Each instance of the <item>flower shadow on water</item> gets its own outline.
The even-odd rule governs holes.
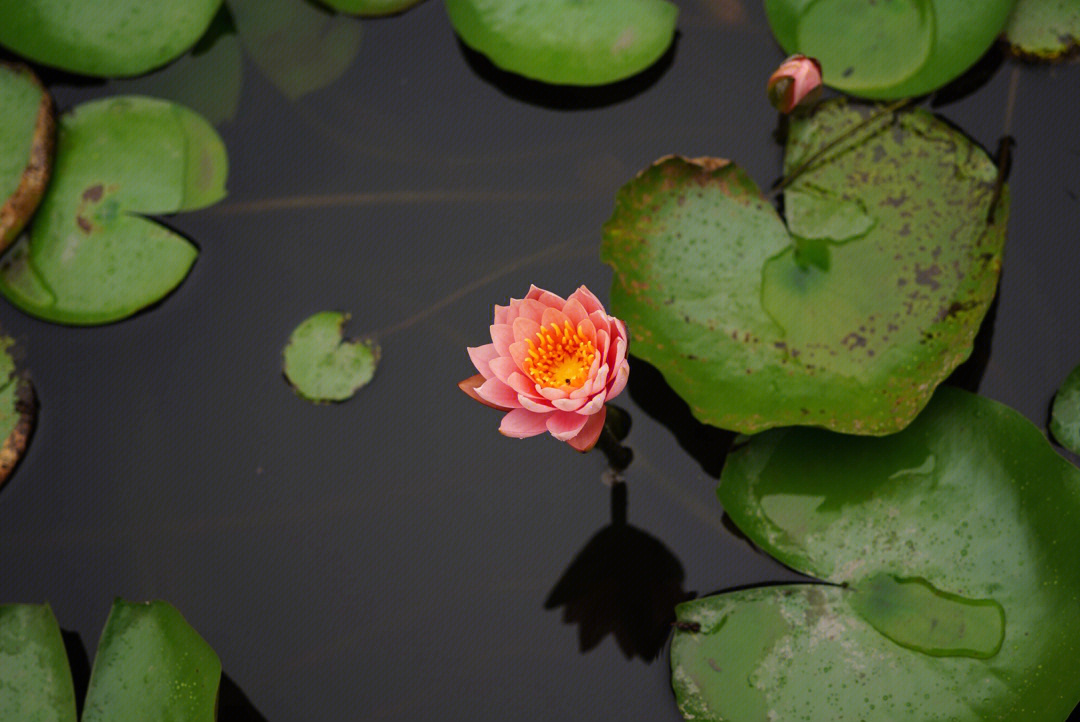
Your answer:
[[[656,658],[663,646],[675,619],[674,608],[678,603],[693,598],[694,594],[683,590],[684,571],[680,562],[663,543],[641,530],[629,525],[626,520],[627,491],[625,482],[616,482],[611,489],[612,521],[589,540],[554,586],[543,606],[550,611],[563,606],[563,622],[579,625],[579,649],[583,654],[595,648],[610,633],[627,659],[638,657],[647,662]]]

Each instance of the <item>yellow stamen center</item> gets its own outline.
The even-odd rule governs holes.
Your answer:
[[[529,346],[528,355],[522,367],[531,378],[543,387],[565,387],[580,388],[588,378],[591,367],[596,356],[596,350],[593,342],[585,338],[567,322],[561,327],[554,323],[547,327],[542,327],[534,339],[528,341]]]

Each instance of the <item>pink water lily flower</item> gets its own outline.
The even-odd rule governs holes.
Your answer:
[[[779,66],[769,79],[767,87],[770,101],[779,111],[785,114],[792,112],[796,107],[813,102],[820,96],[822,84],[822,73],[820,64],[816,59],[798,54],[789,57]]]
[[[629,372],[627,355],[628,336],[623,322],[607,314],[601,302],[583,285],[566,299],[532,285],[525,299],[511,299],[508,306],[495,306],[494,323],[490,328],[492,343],[467,349],[478,374],[459,383],[460,389],[481,403],[506,412],[499,429],[502,434],[519,439],[547,432],[581,452],[590,450],[598,440],[606,417],[605,402],[617,396],[625,387]]]

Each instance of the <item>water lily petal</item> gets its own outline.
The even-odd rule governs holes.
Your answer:
[[[481,386],[476,389],[477,395],[494,407],[510,409],[520,407],[517,395],[508,385],[494,378],[489,378]]]
[[[520,370],[515,361],[510,356],[500,356],[490,361],[489,366],[494,377],[505,383],[509,383],[508,380],[510,375]]]
[[[606,398],[609,400],[621,393],[627,383],[629,372],[629,367],[628,362],[624,361],[617,369],[611,384],[607,392]]]
[[[528,299],[536,300],[549,307],[562,308],[565,304],[565,300],[561,297],[553,293],[532,285],[529,292],[526,297]]]
[[[536,386],[533,381],[520,372],[515,371],[507,378],[507,383],[516,393],[531,397],[537,397]]]
[[[516,398],[522,407],[536,413],[546,414],[555,411],[554,407],[548,404],[547,400],[539,401],[525,394],[518,394]]]
[[[546,428],[555,438],[561,441],[566,441],[578,434],[587,422],[588,418],[576,413],[559,411],[556,411],[546,416]]]
[[[588,318],[588,313],[579,301],[574,298],[572,298],[567,301],[562,310],[566,315],[574,327],[578,328],[580,323]]]
[[[587,399],[583,398],[575,399],[564,398],[552,400],[552,403],[555,408],[562,411],[573,412],[577,411],[586,404]]]
[[[570,395],[566,389],[559,387],[541,387],[538,392],[545,398],[553,401],[559,399],[565,399]]]
[[[535,320],[523,316],[516,319],[513,323],[514,340],[518,342],[535,339],[540,330],[540,324]]]
[[[592,416],[598,413],[600,409],[604,407],[605,399],[605,394],[602,389],[598,394],[593,397],[579,410],[576,413],[580,415],[588,416]]]
[[[561,329],[569,319],[559,308],[549,307],[544,312],[542,316],[541,325],[545,328],[549,328],[554,325]]]
[[[511,326],[504,324],[493,324],[490,328],[490,334],[494,345],[499,355],[504,356],[508,355],[509,346],[514,342],[513,330]]]
[[[494,323],[498,324],[509,323],[506,319],[509,310],[508,306],[501,306],[496,304],[494,307]]]
[[[587,340],[595,342],[596,336],[596,328],[592,321],[587,318],[577,323],[576,327],[577,333]]]
[[[503,418],[499,430],[504,435],[516,438],[526,438],[540,434],[547,430],[546,422],[550,415],[534,413],[523,408],[519,408],[509,411]]]
[[[587,418],[586,423],[578,435],[568,440],[568,444],[575,449],[581,452],[586,452],[592,449],[595,445],[603,429],[606,416],[607,407],[605,405],[595,414]]]
[[[499,357],[499,353],[493,344],[487,344],[479,347],[468,347],[467,350],[471,360],[476,368],[484,378],[491,378],[493,375],[489,365],[491,361]]]
[[[604,307],[597,297],[583,285],[582,285],[570,295],[570,299],[577,300],[586,310],[590,315],[595,312],[604,313]]]
[[[524,369],[524,363],[528,356],[528,352],[529,348],[527,342],[523,341],[518,341],[511,344],[508,350],[509,355],[519,369]]]
[[[477,390],[486,380],[479,373],[473,376],[463,380],[458,384],[460,389],[475,400],[486,406],[507,412],[509,408],[495,405],[487,401],[478,395]]]

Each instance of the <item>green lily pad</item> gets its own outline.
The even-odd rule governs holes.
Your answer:
[[[32,385],[25,375],[17,373],[10,349],[14,342],[11,338],[0,336],[0,440],[0,486],[10,477],[27,449],[36,421],[37,404]],[[0,719],[5,719],[1,714]]]
[[[9,246],[35,212],[47,185],[52,166],[54,142],[54,118],[51,98],[29,68],[0,62],[0,128],[4,129],[0,136],[0,253]]]
[[[174,720],[178,722],[214,722],[222,664],[212,649],[170,604],[162,601],[135,603],[117,599],[100,640],[82,716],[83,722],[146,722],[150,720]],[[0,607],[0,719],[24,722],[74,722],[77,718],[72,678],[59,627],[48,605],[9,605]]]
[[[754,722],[775,719],[984,722],[992,719],[1035,722],[1063,722],[1080,700],[1080,677],[1076,676],[1080,617],[1073,613],[1080,588],[1080,557],[1070,551],[1080,546],[1080,472],[1054,452],[1040,431],[1018,413],[988,399],[945,386],[907,430],[885,438],[859,438],[813,429],[780,429],[757,435],[729,456],[717,491],[726,511],[748,537],[784,564],[830,583],[776,586],[732,592],[678,606],[679,624],[671,648],[673,682],[679,706],[688,719]]]
[[[951,0],[881,0],[877,2],[862,0],[765,0],[765,6],[769,22],[778,41],[788,53],[802,53],[815,58],[821,63],[824,83],[850,94],[868,98],[889,99],[923,94],[939,88],[960,75],[983,55],[1003,29],[1016,0],[981,0],[977,2],[955,2]]]
[[[361,25],[354,19],[336,15],[305,0],[227,0],[241,43],[256,66],[289,100],[296,100],[305,95],[328,86],[344,74],[359,52],[362,35]]]
[[[1054,59],[1062,57],[1080,45],[1080,4],[1075,0],[1018,0],[1005,32],[1007,40],[1015,51],[1023,55],[1044,59]]]
[[[85,103],[61,118],[53,178],[30,231],[19,240],[0,264],[0,292],[19,308],[44,320],[79,325],[100,324],[124,318],[160,300],[184,279],[197,255],[197,249],[180,235],[138,214],[162,214],[205,207],[223,198],[227,159],[222,141],[206,120],[180,105],[144,97],[124,96]]]
[[[421,0],[320,0],[326,5],[340,12],[364,16],[381,16],[399,13],[421,2]]]
[[[619,191],[613,216],[605,226],[601,258],[615,268],[611,300],[614,312],[629,324],[635,354],[654,365],[702,422],[747,433],[785,425],[814,425],[848,433],[881,435],[904,428],[927,402],[936,386],[970,354],[974,337],[995,293],[1003,248],[1007,200],[998,209],[992,226],[986,220],[994,195],[996,169],[987,155],[966,137],[928,113],[918,110],[899,114],[894,122],[866,126],[799,177],[785,195],[788,229],[748,176],[724,160],[668,158],[656,163]],[[854,129],[869,111],[839,101],[823,104],[811,118],[793,121],[785,161],[789,173],[829,141]],[[827,259],[799,258],[811,238]]]
[[[488,57],[497,67],[547,83],[571,85],[602,85],[629,77],[647,68],[661,57],[673,41],[678,8],[666,0],[447,0],[446,8],[453,26],[465,44]]]
[[[308,318],[294,330],[284,351],[284,373],[299,395],[310,401],[340,401],[348,399],[360,388],[366,385],[373,377],[380,355],[379,346],[372,340],[342,341],[342,329],[349,315],[337,312],[320,312]]]
[[[212,20],[222,0],[112,0],[106,3],[65,0],[0,0],[0,44],[33,61],[81,74],[101,77],[138,75],[164,64],[180,55],[200,38]]]
[[[1075,453],[1080,455],[1080,366],[1077,366],[1068,376],[1056,394],[1052,408],[1050,430],[1055,439],[1064,447]]]

